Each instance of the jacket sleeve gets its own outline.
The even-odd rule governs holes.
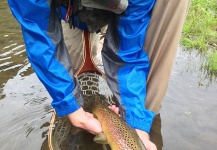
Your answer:
[[[147,29],[149,24],[151,15],[151,11],[155,4],[155,0],[129,0],[129,5],[125,13],[121,16],[114,16],[108,27],[108,28],[104,42],[102,53],[103,63],[106,76],[107,82],[113,92],[115,97],[120,104],[121,108],[122,115],[126,120],[126,121],[131,127],[135,128],[149,132],[150,130],[155,113],[145,108],[146,90],[146,82],[150,68],[148,55],[143,48],[145,38]]]
[[[52,105],[56,111],[59,116],[64,116],[71,113],[75,111],[82,105],[83,101],[78,83],[75,79],[70,59],[63,39],[61,23],[59,18],[56,12],[55,8],[51,2],[53,0],[44,0],[36,1],[22,0],[22,2],[15,0],[8,0],[8,3],[13,14],[18,21],[21,25],[21,27],[25,44],[28,58],[35,72],[40,80],[46,88],[51,96],[53,100]]]

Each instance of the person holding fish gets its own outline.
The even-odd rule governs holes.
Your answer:
[[[161,1],[149,0],[129,0],[127,8],[121,8],[123,0],[119,0],[113,2],[102,7],[113,13],[110,19],[102,50],[102,58],[107,82],[120,106],[110,106],[110,109],[124,118],[128,125],[132,128],[136,130],[147,150],[157,150],[156,146],[150,141],[149,136],[151,126],[156,113],[158,112],[167,87],[170,71],[179,41],[183,24],[189,4],[189,0],[165,0]],[[103,133],[101,123],[91,113],[87,112],[82,108],[83,102],[83,97],[77,80],[74,76],[73,64],[78,58],[70,56],[64,41],[60,19],[62,16],[66,18],[69,11],[74,8],[66,7],[65,12],[58,13],[56,5],[54,4],[55,0],[41,0],[35,1],[23,0],[22,2],[14,0],[8,0],[9,5],[13,14],[21,25],[22,32],[29,60],[35,72],[40,80],[44,85],[53,99],[52,104],[59,117],[67,115],[74,126],[82,128],[93,134],[98,134]],[[81,30],[89,30],[88,25],[81,21],[77,24],[74,20],[77,16],[73,14],[73,25],[78,29],[72,29],[77,38],[81,36]],[[72,38],[74,48],[78,51],[83,51],[78,46],[83,39]],[[62,5],[61,0],[57,1]],[[71,0],[67,5],[71,5]],[[116,13],[122,13],[121,15]]]

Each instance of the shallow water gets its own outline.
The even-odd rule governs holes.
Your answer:
[[[217,83],[210,84],[207,88],[207,86],[198,86],[201,85],[206,85],[210,80],[201,80],[201,74],[202,73],[198,72],[199,68],[200,60],[198,56],[196,58],[196,53],[187,53],[180,50],[177,55],[175,60],[167,93],[161,109],[160,111],[162,128],[161,132],[163,137],[163,149],[167,150],[180,149],[189,149],[194,150],[205,149],[207,150],[216,149],[217,145],[216,141],[217,135],[216,119],[217,113],[217,98],[216,100],[217,92]]]
[[[0,116],[1,120],[0,127],[0,140],[1,150],[15,149],[34,150],[42,149],[44,150],[48,149],[47,144],[47,135],[50,119],[53,111],[50,105],[51,99],[47,92],[34,73],[26,57],[25,50],[21,34],[19,25],[12,16],[5,1],[0,4],[0,89]],[[158,149],[170,150],[189,149],[195,150],[204,149],[216,149],[217,145],[216,141],[217,137],[217,129],[215,125],[217,124],[217,103],[216,99],[217,95],[217,84],[214,83],[207,87],[205,86],[199,86],[207,83],[207,80],[201,80],[201,74],[198,70],[200,62],[200,57],[195,55],[197,53],[187,53],[179,49],[175,60],[167,93],[163,102],[160,112],[157,116],[153,125],[152,135],[152,140],[158,145]]]

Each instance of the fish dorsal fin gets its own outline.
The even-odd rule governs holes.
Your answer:
[[[105,134],[103,133],[99,133],[101,134],[96,135],[93,140],[97,143],[102,144],[108,144],[107,138]]]

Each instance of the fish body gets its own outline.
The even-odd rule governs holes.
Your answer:
[[[112,150],[146,150],[145,146],[144,145],[141,141],[141,140],[135,130],[130,127],[124,120],[111,110],[108,107],[108,106],[103,103],[100,102],[99,98],[101,97],[97,96],[95,98],[94,104],[92,108],[93,109],[93,113],[100,122],[102,126],[103,132],[105,134],[107,142],[110,146]],[[96,143],[99,140],[95,140]],[[106,144],[103,142],[98,142],[101,143]]]

